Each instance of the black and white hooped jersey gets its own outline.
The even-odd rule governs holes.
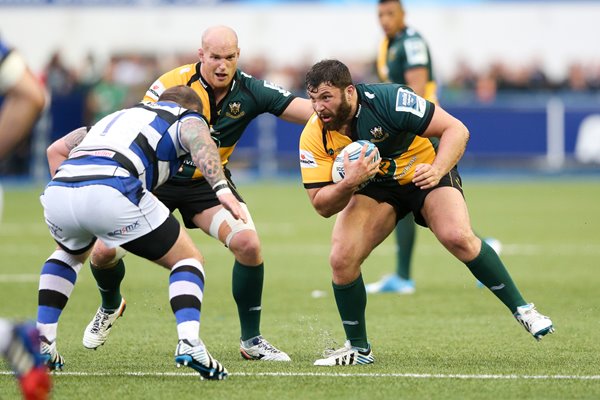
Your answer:
[[[180,167],[183,159],[189,152],[180,139],[180,123],[187,118],[195,118],[205,120],[200,114],[170,102],[157,102],[159,103],[141,104],[115,112],[103,118],[94,125],[79,145],[72,150],[68,159],[61,164],[53,180],[60,182],[80,182],[113,177],[127,177],[132,176],[140,180],[144,188],[151,191],[175,174]]]

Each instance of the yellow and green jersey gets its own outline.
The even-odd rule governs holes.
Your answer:
[[[251,121],[259,115],[267,112],[277,116],[281,115],[295,97],[288,91],[267,81],[255,78],[238,69],[232,82],[228,94],[217,104],[213,91],[200,74],[200,63],[183,65],[164,74],[151,85],[144,98],[144,102],[155,102],[162,93],[168,88],[179,85],[186,85],[192,88],[200,97],[204,106],[203,114],[210,123],[212,136],[217,145],[223,165],[227,164],[228,160],[244,131]],[[202,177],[201,173],[195,166],[190,156],[184,161],[183,168],[173,179],[198,179]]]
[[[379,78],[383,82],[391,82],[406,85],[405,72],[410,69],[417,67],[423,67],[427,68],[429,78],[426,86],[424,98],[437,104],[437,87],[434,76],[430,53],[429,49],[425,41],[418,32],[411,28],[406,27],[395,35],[391,40],[386,37],[380,44],[377,60],[377,70]]]
[[[353,141],[361,139],[369,140],[376,145],[382,158],[379,171],[374,181],[404,185],[410,183],[414,174],[415,166],[420,163],[433,163],[439,141],[420,136],[427,128],[433,115],[435,105],[417,95],[407,86],[388,83],[386,84],[357,84],[356,88],[359,98],[358,109],[351,125],[351,137],[347,136],[339,132],[326,130],[316,114],[312,116],[301,134],[299,155],[303,184],[306,189],[326,186],[332,183],[332,176],[331,172],[334,160],[344,147]]]

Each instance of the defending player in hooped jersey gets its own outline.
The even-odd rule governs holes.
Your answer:
[[[93,176],[103,180],[100,184],[107,184],[106,176],[136,177],[145,190],[152,191],[162,184],[178,170],[183,156],[190,156],[190,150],[184,146],[180,137],[181,122],[189,118],[195,118],[207,122],[202,115],[192,110],[187,110],[172,102],[160,102],[148,104],[139,104],[127,109],[116,112],[105,117],[96,123],[86,135],[81,143],[71,151],[69,158],[62,163],[50,185],[59,185],[68,186],[83,179]],[[127,195],[141,196],[141,191],[136,187],[128,187],[132,192]]]
[[[418,136],[425,131],[432,117],[435,105],[417,95],[409,88],[403,85],[357,84],[356,89],[359,99],[359,107],[352,125],[352,138],[338,132],[325,130],[321,120],[314,114],[303,130],[300,140],[300,164],[304,187],[308,189],[325,186],[332,183],[331,171],[334,160],[344,147],[353,141],[361,139],[369,140],[377,146],[382,158],[379,171],[373,181],[381,183],[407,184],[411,182],[415,166],[420,163],[432,163],[436,153],[438,140]],[[385,110],[384,116],[380,110]]]
[[[185,85],[191,87],[200,97],[206,106],[204,113],[211,127],[211,133],[218,147],[223,165],[227,164],[228,160],[245,129],[252,120],[262,113],[269,112],[276,116],[280,115],[295,98],[289,91],[267,81],[255,78],[238,69],[232,82],[230,91],[221,102],[217,105],[211,86],[206,83],[200,73],[200,63],[195,63],[182,66],[166,73],[153,83],[143,99],[144,102],[155,102],[165,89],[177,85]],[[194,165],[190,158],[186,158],[182,170],[173,178],[178,179],[198,179],[202,177],[200,172]]]

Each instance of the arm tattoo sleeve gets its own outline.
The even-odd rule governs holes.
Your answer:
[[[67,134],[64,138],[64,142],[69,151],[70,151],[78,145],[79,145],[89,130],[88,127],[81,127],[74,130]]]
[[[188,118],[182,124],[180,134],[183,143],[187,145],[194,162],[210,185],[213,186],[221,180],[225,179],[225,175],[223,171],[219,152],[210,134],[209,128],[205,121],[198,119]]]

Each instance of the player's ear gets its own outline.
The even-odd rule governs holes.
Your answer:
[[[204,54],[204,52],[202,48],[199,48],[198,51],[198,56],[201,61],[202,61]]]
[[[348,85],[350,86],[347,86],[345,90],[344,90],[346,98],[346,100],[348,103],[351,99],[355,90],[355,87],[352,85]]]

